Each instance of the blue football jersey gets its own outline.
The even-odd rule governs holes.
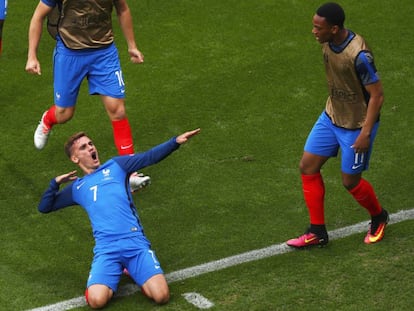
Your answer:
[[[116,161],[112,159],[103,164],[93,173],[78,179],[71,186],[73,200],[85,209],[90,219],[93,230],[93,234],[96,240],[104,239],[107,241],[121,238],[136,234],[142,234],[142,229],[139,223],[135,208],[128,185],[129,173]]]
[[[53,178],[48,188],[44,193],[39,204],[38,209],[41,213],[46,213],[58,210],[69,206],[78,205],[82,206],[86,211],[88,215],[92,226],[93,234],[97,244],[116,240],[131,236],[144,235],[129,187],[129,177],[131,173],[156,163],[160,161],[177,149],[179,146],[175,137],[168,141],[153,148],[145,152],[132,155],[120,156],[114,157],[103,164],[92,173],[77,179],[59,191],[59,186]]]

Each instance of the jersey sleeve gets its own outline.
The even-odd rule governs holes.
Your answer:
[[[380,80],[378,75],[377,72],[374,61],[374,58],[371,52],[367,51],[361,51],[358,55],[356,61],[356,70],[358,74],[363,85],[366,85],[375,83],[379,81]]]
[[[42,3],[50,7],[55,7],[57,3],[57,1],[55,0],[41,0]]]
[[[73,183],[66,186],[66,187],[59,191],[59,186],[54,178],[53,178],[50,183],[48,188],[43,194],[39,203],[38,208],[39,212],[43,213],[47,213],[61,209],[68,206],[76,205],[76,202],[73,201],[72,194],[72,187]]]
[[[174,137],[169,140],[161,144],[156,146],[149,150],[141,153],[137,153],[133,155],[125,156],[120,156],[113,158],[126,172],[131,173],[151,165],[155,164],[159,162],[165,158],[173,152],[178,149],[180,145],[176,141],[176,137]]]

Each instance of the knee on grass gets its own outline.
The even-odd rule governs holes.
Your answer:
[[[142,294],[151,299],[156,303],[161,305],[162,304],[166,304],[169,300],[170,297],[169,288],[164,276],[161,274],[154,276],[147,281],[141,288],[141,290]]]
[[[113,295],[113,291],[107,287],[106,286],[98,285],[94,285],[85,290],[85,298],[87,303],[90,307],[94,309],[98,309],[104,307],[109,301],[112,297]]]

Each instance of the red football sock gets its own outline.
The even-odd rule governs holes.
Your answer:
[[[366,209],[367,209],[370,215],[373,216],[379,215],[383,211],[377,198],[373,188],[369,182],[361,178],[361,179],[358,185],[349,191],[360,205]]]
[[[323,179],[320,173],[310,175],[306,175],[302,174],[302,185],[304,197],[309,213],[310,219],[310,223],[316,225],[321,225],[325,224],[324,213],[324,201],[325,189]]]
[[[44,124],[50,129],[56,124],[58,123],[56,117],[55,111],[57,106],[53,105],[47,111],[43,119]]]
[[[119,155],[126,155],[134,153],[134,147],[132,135],[130,125],[128,119],[124,118],[125,119],[112,121],[112,124],[114,140]]]

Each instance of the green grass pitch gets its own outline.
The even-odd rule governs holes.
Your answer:
[[[129,62],[125,42],[118,28],[116,34],[127,90],[127,111],[132,127],[137,151],[145,150],[186,130],[201,127],[203,132],[162,163],[144,170],[152,179],[152,186],[135,196],[142,223],[166,273],[280,243],[301,233],[307,225],[308,217],[302,196],[298,164],[307,134],[323,107],[327,94],[320,47],[311,34],[312,16],[322,1],[272,0],[224,0],[128,1],[134,18],[137,43],[145,56],[145,64],[135,65]],[[33,133],[41,115],[52,103],[52,54],[54,42],[45,31],[39,50],[43,75],[33,76],[25,73],[28,25],[37,1],[11,0],[3,33],[3,53],[0,59],[0,164],[1,176],[0,199],[0,310],[29,310],[83,295],[92,255],[93,240],[86,214],[78,206],[45,216],[37,212],[37,202],[51,178],[74,168],[63,153],[63,143],[70,134],[83,129],[94,139],[103,161],[116,154],[109,121],[98,97],[88,95],[86,82],[82,87],[75,116],[66,125],[55,126],[46,149],[39,151],[33,147]],[[363,245],[363,233],[332,241],[327,248],[294,252],[232,267],[171,284],[171,303],[159,308],[139,294],[116,298],[106,310],[197,310],[181,296],[185,293],[196,291],[214,303],[214,310],[411,310],[414,302],[413,293],[414,222],[410,220],[389,226],[383,241],[376,245]],[[373,184],[383,205],[392,213],[413,207],[414,102],[413,87],[414,7],[410,1],[364,0],[341,1],[347,15],[346,25],[366,38],[373,50],[385,90],[385,102],[382,112],[382,122],[374,148],[370,169],[365,175]],[[341,185],[338,159],[331,159],[324,169],[326,188],[326,217],[329,231],[368,220],[366,212],[355,203]]]

